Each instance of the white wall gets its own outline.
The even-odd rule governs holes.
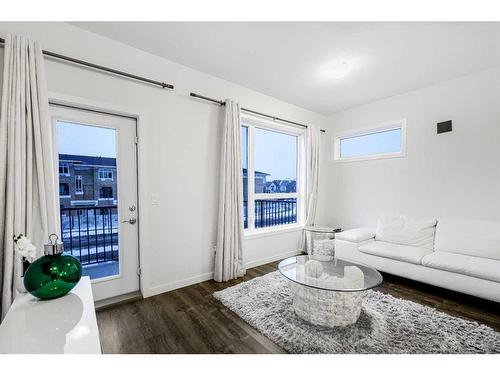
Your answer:
[[[500,67],[459,78],[436,85],[337,113],[328,118],[328,152],[323,161],[323,194],[320,216],[323,221],[336,222],[347,228],[363,225],[375,226],[377,217],[384,213],[400,213],[426,217],[435,217],[500,220]],[[371,161],[343,162],[332,162],[331,149],[335,132],[366,127],[402,118],[407,118],[407,157]],[[453,120],[453,129],[451,133],[436,134],[436,122]]]
[[[44,49],[175,84],[175,91],[170,91],[56,61],[46,60],[49,91],[109,104],[110,108],[120,107],[142,115],[141,151],[144,164],[139,188],[145,194],[146,204],[142,206],[142,239],[146,245],[141,250],[144,256],[143,270],[144,278],[143,292],[146,296],[210,278],[213,269],[212,248],[215,243],[218,188],[218,132],[221,109],[214,105],[189,98],[190,91],[221,99],[230,97],[251,108],[301,122],[324,125],[326,119],[322,116],[206,74],[191,69],[75,27],[71,25],[59,23],[0,23],[0,36],[4,37],[9,32],[21,34],[41,42]],[[246,241],[246,260],[251,266],[282,257],[298,248],[300,232],[293,232],[274,236],[262,237]],[[150,194],[155,194],[160,198],[159,205],[150,205]]]

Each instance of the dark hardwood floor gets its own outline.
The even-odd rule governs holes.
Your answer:
[[[284,353],[283,350],[226,308],[212,296],[213,292],[277,270],[278,261],[248,270],[246,276],[235,281],[224,283],[208,281],[152,297],[117,305],[98,311],[97,317],[101,341],[104,353]],[[376,289],[394,296],[430,306],[449,314],[488,325],[500,332],[500,304],[493,303],[390,275],[384,274],[384,282]]]

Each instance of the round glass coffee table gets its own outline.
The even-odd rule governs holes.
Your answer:
[[[383,279],[378,271],[370,267],[335,258],[331,261],[319,261],[308,255],[301,255],[288,258],[280,262],[278,268],[280,272],[290,283],[293,293],[293,307],[296,314],[301,318],[313,324],[330,327],[345,326],[355,323],[360,316],[364,291],[375,287],[381,283]]]

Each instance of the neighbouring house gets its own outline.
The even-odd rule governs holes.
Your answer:
[[[269,174],[264,172],[256,171],[255,172],[255,177],[254,181],[255,185],[255,193],[265,193],[266,177],[270,175]],[[243,167],[243,181],[244,201],[247,201],[248,195],[248,186],[247,169]]]
[[[116,159],[114,158],[91,156],[59,154],[59,188],[60,204],[61,208],[82,207],[93,207],[114,206],[117,202],[117,188]]]
[[[296,192],[296,180],[292,180],[289,179],[285,180],[276,180],[270,181],[265,183],[264,189],[264,193],[289,193]]]

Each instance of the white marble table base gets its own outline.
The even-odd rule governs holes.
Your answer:
[[[290,281],[293,292],[293,307],[295,312],[299,317],[312,324],[330,327],[345,326],[355,323],[360,316],[362,305],[363,292],[341,292],[310,288]]]
[[[293,307],[296,314],[301,318],[313,324],[331,327],[351,325],[357,321],[360,315],[362,306],[363,291],[342,291],[351,289],[358,290],[363,286],[364,274],[359,268],[350,266],[344,268],[344,275],[334,276],[328,275],[323,272],[323,268],[319,262],[312,260],[306,263],[304,269],[298,269],[297,272],[302,272],[307,276],[299,278],[306,281],[306,285],[290,281],[290,283],[293,293]]]

